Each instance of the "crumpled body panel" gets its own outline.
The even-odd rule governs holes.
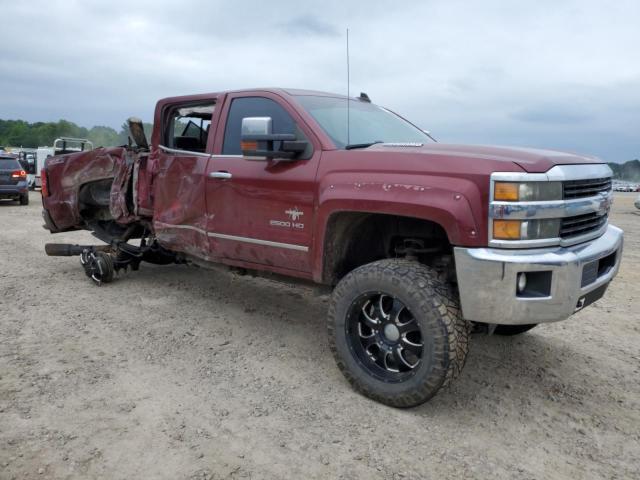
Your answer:
[[[46,160],[45,166],[49,195],[43,198],[43,203],[58,231],[83,228],[83,221],[79,208],[79,197],[80,187],[85,184],[115,177],[125,157],[126,149],[122,147],[100,148],[90,151],[52,157]]]
[[[105,188],[110,188],[108,195],[109,200],[108,211],[112,219],[121,224],[126,224],[140,220],[146,214],[150,216],[148,209],[143,211],[141,216],[138,210],[137,190],[140,167],[140,154],[125,147],[114,147],[110,148],[100,148],[90,151],[48,158],[45,165],[49,195],[43,198],[43,202],[55,227],[55,231],[61,231],[86,228],[87,213],[82,211],[83,205],[81,194],[84,185],[106,180]],[[146,173],[140,180],[147,181]]]
[[[207,207],[205,201],[205,193],[206,171],[208,158],[200,156],[191,156],[186,153],[178,157],[160,154],[157,164],[158,173],[154,176],[153,187],[153,224],[157,239],[163,247],[171,250],[178,251],[202,257],[207,257],[209,248],[207,234]]]

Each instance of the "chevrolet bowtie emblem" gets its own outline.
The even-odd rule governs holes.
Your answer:
[[[292,208],[294,209],[289,209],[284,212],[290,217],[292,221],[296,221],[305,213],[297,209],[297,207]]]

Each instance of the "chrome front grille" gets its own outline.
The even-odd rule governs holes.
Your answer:
[[[577,164],[573,165],[558,165],[543,173],[503,172],[493,172],[491,178],[489,213],[489,246],[501,248],[537,248],[555,246],[567,247],[594,239],[605,233],[608,225],[608,217],[613,195],[611,176],[613,171],[605,164]],[[498,182],[525,185],[534,182],[555,182],[557,188],[554,195],[549,195],[540,199],[512,200],[495,198],[495,187]],[[520,231],[520,238],[509,238],[503,229],[519,221]],[[544,191],[536,188],[520,187],[517,194]],[[501,221],[500,237],[494,234],[494,227],[497,220]]]
[[[579,180],[571,180],[563,182],[563,193],[564,199],[572,199],[589,197],[597,195],[602,192],[608,192],[612,190],[612,186],[611,177],[606,178],[589,179]]]
[[[561,222],[560,233],[560,238],[565,239],[576,237],[600,230],[607,222],[608,218],[608,211],[603,214],[599,212],[595,212],[587,214],[563,218]]]

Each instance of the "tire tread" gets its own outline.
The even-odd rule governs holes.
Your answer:
[[[385,259],[361,266],[351,272],[341,280],[335,288],[330,302],[328,318],[328,330],[330,347],[338,367],[352,386],[364,395],[391,406],[405,408],[416,406],[430,399],[443,387],[450,385],[451,381],[458,377],[464,366],[469,349],[470,329],[470,322],[465,321],[461,316],[457,293],[436,270],[415,261],[400,259]],[[338,300],[351,294],[357,287],[360,279],[372,278],[388,277],[393,282],[402,286],[408,294],[416,300],[420,311],[425,317],[442,325],[444,329],[436,327],[435,331],[442,331],[447,341],[436,341],[433,345],[444,345],[445,351],[435,351],[437,357],[443,358],[443,362],[436,364],[425,382],[412,391],[402,395],[388,396],[372,389],[352,372],[341,356],[336,344],[335,318]],[[364,371],[357,374],[367,375]]]

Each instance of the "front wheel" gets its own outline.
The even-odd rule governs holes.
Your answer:
[[[470,323],[462,319],[457,298],[451,288],[431,268],[414,261],[394,259],[374,262],[355,269],[338,283],[331,298],[328,321],[329,342],[338,366],[352,386],[361,393],[384,404],[396,407],[412,407],[427,401],[459,374],[465,362],[469,344]]]

